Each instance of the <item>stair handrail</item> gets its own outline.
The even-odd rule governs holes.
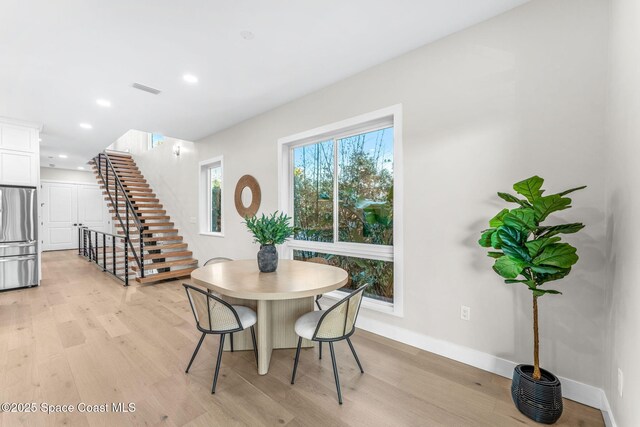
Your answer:
[[[116,254],[116,240],[121,237],[111,233],[107,233],[100,230],[90,228],[86,226],[80,226],[78,229],[78,255],[83,256],[91,262],[95,262],[98,266],[102,267],[103,271],[111,274],[118,279],[124,282],[125,286],[129,286],[129,275],[128,262],[125,260],[125,272],[123,277],[119,276],[117,271]],[[111,257],[111,265],[107,265],[107,238],[111,241],[110,253]],[[100,242],[97,235],[102,235],[102,265],[100,265]],[[95,240],[91,237],[93,233]]]
[[[103,151],[94,158],[98,168],[98,173],[104,184],[110,201],[115,211],[118,220],[125,233],[124,239],[125,241],[125,274],[128,274],[128,258],[127,248],[130,247],[134,259],[139,268],[140,274],[143,279],[145,275],[144,262],[144,245],[143,236],[145,227],[138,217],[126,191],[116,172],[107,152]],[[130,238],[130,232],[129,227],[130,221],[130,217],[133,219],[139,235],[140,250],[139,256]],[[125,220],[124,222],[119,212],[118,193],[118,188],[123,196],[125,203]],[[115,200],[111,193],[109,186],[109,172],[111,172],[115,186]],[[105,174],[102,173],[102,161],[104,158],[106,169]]]

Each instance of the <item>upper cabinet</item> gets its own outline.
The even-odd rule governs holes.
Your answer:
[[[0,117],[0,185],[38,186],[39,182],[39,127],[36,125],[9,120],[6,121]]]
[[[19,126],[4,124],[0,124],[0,148],[9,150],[33,153],[38,152],[38,130],[36,129]]]

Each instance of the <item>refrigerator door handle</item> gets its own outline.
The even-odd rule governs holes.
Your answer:
[[[37,256],[32,255],[31,256],[7,257],[0,258],[0,263],[18,261],[35,260]]]
[[[20,247],[34,246],[32,245],[36,244],[36,241],[35,240],[31,240],[23,243],[16,243],[4,244],[0,244],[0,248]]]

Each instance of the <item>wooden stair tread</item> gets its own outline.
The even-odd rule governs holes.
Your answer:
[[[152,193],[153,191],[152,189],[148,188],[144,188],[140,187],[142,188],[125,188],[125,191],[131,193]],[[110,190],[115,191],[115,186],[110,183],[109,188]],[[106,189],[105,185],[101,185],[100,188],[102,189]],[[120,189],[118,189],[118,192],[120,192]]]
[[[190,258],[186,259],[165,262],[161,262],[145,264],[145,270],[153,270],[160,269],[169,268],[173,266],[185,266],[190,265],[197,264],[197,260]],[[134,263],[131,268],[137,272],[140,268]]]
[[[166,234],[173,233],[178,233],[179,231],[180,230],[174,228],[172,229],[163,229],[143,230],[143,235]]]
[[[167,212],[165,210],[147,209],[148,210],[138,212],[138,218],[142,219],[144,218],[144,214],[149,213],[159,213],[163,214]],[[110,213],[114,213],[117,211],[114,209],[110,209],[109,211]],[[120,211],[124,216],[124,209]]]
[[[169,220],[171,216],[165,215],[159,215],[155,216],[147,215],[140,216],[142,215],[138,215],[139,219],[147,221],[152,220]],[[112,219],[117,219],[117,216],[112,216]],[[156,224],[154,223],[146,223],[149,224]]]
[[[170,227],[174,226],[174,222],[160,222],[156,223],[150,222],[145,222],[141,224],[144,225],[142,226],[148,229],[152,227]],[[134,222],[130,221],[129,225],[131,226],[135,226]],[[122,226],[118,221],[115,226],[122,227]]]
[[[143,242],[147,242],[168,241],[180,241],[183,239],[182,236],[176,235],[178,236],[165,236],[145,237],[143,238]]]
[[[168,251],[170,252],[165,252],[153,254],[145,254],[144,258],[146,262],[146,260],[170,258],[187,257],[192,257],[192,251]],[[131,256],[130,255],[129,259],[134,261],[135,257]]]
[[[143,238],[143,242],[147,243],[148,242],[171,241],[181,241],[182,237],[178,235],[179,236],[165,236],[149,237],[145,237]],[[135,238],[130,238],[131,242],[139,243],[139,239],[137,237]],[[123,237],[119,237],[123,240],[124,240]]]
[[[159,202],[159,199],[153,196],[149,196],[146,194],[142,195],[137,195],[129,197],[127,198],[133,202],[134,201],[141,201],[145,202],[146,201]],[[126,200],[125,196],[124,198],[120,193],[118,193],[117,198],[119,200]],[[108,194],[106,194],[104,198],[105,200],[109,200]],[[115,201],[116,198],[117,197],[113,197]]]
[[[151,283],[163,280],[171,279],[175,279],[183,277],[189,277],[191,273],[196,268],[184,268],[186,269],[175,270],[167,272],[154,274],[149,275],[144,278],[136,278],[135,280],[140,283]]]
[[[183,249],[188,247],[188,244],[184,243],[170,243],[172,244],[150,245],[146,245],[145,248],[145,252],[157,251],[161,251],[171,249]],[[172,252],[163,252],[167,254]]]

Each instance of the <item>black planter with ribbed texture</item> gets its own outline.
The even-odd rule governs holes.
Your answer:
[[[278,255],[277,250],[274,245],[262,245],[257,255],[257,259],[260,272],[268,273],[276,271],[278,264]]]
[[[559,419],[563,411],[561,384],[558,378],[548,371],[541,369],[541,379],[537,381],[533,379],[533,373],[534,367],[531,365],[518,365],[514,370],[511,390],[513,400],[519,411],[531,419],[537,422],[547,424],[553,424]]]

